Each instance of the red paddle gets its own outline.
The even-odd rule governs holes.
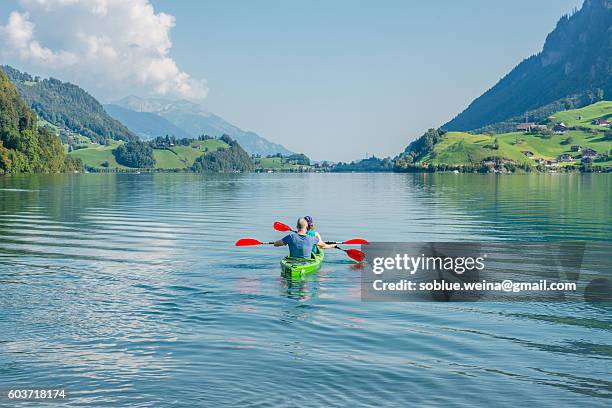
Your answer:
[[[366,245],[370,243],[366,240],[361,238],[354,238],[346,241],[340,242],[336,241],[332,241],[326,242],[329,244],[337,244],[360,245]],[[296,232],[292,228],[285,224],[277,221],[273,225],[274,229],[281,232]]]
[[[259,245],[274,244],[274,242],[262,242],[256,239],[250,238],[243,238],[236,241],[235,246],[254,246]]]
[[[349,257],[356,261],[360,262],[365,260],[365,255],[362,251],[355,249],[343,249],[339,247],[335,247],[338,249],[345,252]]]
[[[256,239],[250,238],[243,238],[236,241],[235,246],[254,246],[263,245],[274,244],[274,242],[262,242]],[[344,252],[351,258],[359,262],[363,261],[365,259],[365,255],[362,251],[355,249],[349,249],[347,250],[337,247],[336,248]]]
[[[292,228],[285,224],[277,221],[273,224],[274,229],[281,232],[291,232],[289,231],[295,232]]]
[[[361,238],[355,238],[340,242],[332,241],[326,242],[330,244],[339,244],[358,245],[368,245],[369,241],[366,240]]]

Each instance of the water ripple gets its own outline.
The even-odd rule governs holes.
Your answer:
[[[609,366],[612,357],[610,308],[606,306],[556,303],[478,304],[372,303],[360,301],[360,271],[339,252],[329,251],[322,271],[306,280],[281,279],[278,264],[283,249],[269,247],[235,248],[232,242],[248,235],[268,242],[283,236],[271,228],[272,221],[295,222],[296,216],[312,214],[325,239],[335,241],[362,235],[373,241],[406,241],[505,240],[515,241],[610,240],[612,233],[610,175],[525,176],[499,176],[435,174],[375,174],[201,175],[185,174],[3,176],[0,180],[0,369],[0,383],[18,387],[66,387],[72,406],[380,406],[416,406],[516,405],[518,388],[523,400],[539,406],[577,405],[608,406],[612,397]]]

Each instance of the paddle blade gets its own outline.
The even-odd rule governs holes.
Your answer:
[[[275,222],[274,223],[274,229],[281,232],[286,232],[291,231],[291,227],[283,223],[277,221]]]
[[[359,262],[365,260],[365,255],[362,251],[355,249],[349,249],[347,250],[343,250],[350,258],[355,260]]]
[[[343,242],[343,244],[356,245],[367,245],[370,243],[366,240],[361,238],[355,238]]]
[[[263,243],[258,240],[251,238],[243,238],[236,241],[235,246],[249,246],[262,245]]]

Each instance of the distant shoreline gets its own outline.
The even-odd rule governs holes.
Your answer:
[[[44,172],[14,173],[8,173],[0,174],[0,176],[29,175],[71,174],[77,175],[88,174],[153,174],[157,173],[164,174],[176,174],[213,175],[248,174],[267,174],[271,175],[286,174],[332,174],[336,175],[341,174],[427,174],[486,175],[504,176],[513,175],[548,175],[581,174],[612,174],[612,168],[608,168],[603,170],[597,169],[586,171],[577,170],[563,171],[534,171],[528,172],[524,171],[508,172],[448,171],[450,170],[440,171],[351,171],[277,171],[270,172],[264,171],[242,172],[195,172],[182,169],[173,170],[163,169],[136,169],[132,170],[124,169],[117,169],[90,171],[54,172],[56,173]]]

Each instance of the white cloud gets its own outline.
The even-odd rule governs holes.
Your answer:
[[[128,92],[163,95],[191,99],[205,98],[208,90],[206,80],[193,78],[180,69],[169,54],[172,46],[170,31],[175,26],[175,18],[171,15],[161,12],[156,13],[149,0],[19,0],[20,9],[11,13],[6,25],[0,28],[0,38],[4,60],[19,62],[36,73],[57,75],[61,78],[95,89],[106,96],[120,96]]]
[[[65,52],[56,53],[49,49],[42,46],[39,42],[35,40],[33,34],[34,24],[30,22],[28,13],[11,12],[7,25],[3,28],[3,32],[7,45],[17,52],[21,59],[40,61],[42,63],[58,65],[71,64],[76,61],[75,55]]]

